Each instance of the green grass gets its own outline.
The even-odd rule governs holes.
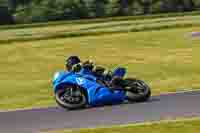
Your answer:
[[[159,18],[163,17],[161,18],[184,16],[195,16],[200,14],[200,11],[191,11],[193,12],[188,12],[170,13],[166,13],[151,15],[140,15],[136,16],[116,17],[109,17],[105,18],[89,19],[76,20],[68,21],[57,21],[45,23],[41,23],[25,24],[10,25],[6,25],[0,26],[0,30],[9,29],[19,29],[30,28],[39,27],[39,28],[43,27],[52,26],[56,26],[70,24],[84,24],[101,23],[113,21],[120,21],[133,20],[148,19]]]
[[[68,23],[61,25],[48,25],[41,27],[30,27],[23,29],[15,29],[1,30],[0,34],[1,38],[0,39],[0,43],[6,43],[20,41],[20,42],[27,41],[39,40],[54,39],[59,38],[74,37],[85,36],[98,35],[116,33],[121,33],[134,32],[152,30],[157,30],[173,28],[178,28],[196,26],[200,26],[200,16],[196,15],[194,16],[190,15],[192,16],[184,16],[168,17],[160,18],[146,19],[142,20],[140,19],[136,20],[132,19],[122,19],[118,21],[112,20],[114,21],[106,21],[102,23],[93,22],[89,23],[76,24]]]
[[[56,131],[51,133],[134,133],[132,132],[139,133],[199,133],[200,129],[200,119],[189,119],[191,120],[173,121],[168,121],[152,123],[139,124],[133,125],[135,124],[122,126],[117,126],[106,128],[100,128],[86,129],[74,130]]]
[[[136,32],[96,36],[92,36],[72,38],[55,39],[35,41],[21,42],[4,43],[4,45],[0,45],[0,82],[1,86],[0,93],[0,110],[20,108],[24,108],[55,105],[52,88],[51,81],[54,72],[64,69],[64,57],[74,54],[79,55],[83,60],[90,58],[94,60],[99,64],[104,65],[109,68],[113,68],[119,65],[123,66],[127,68],[130,76],[136,77],[145,80],[152,88],[153,94],[159,94],[165,92],[173,92],[182,89],[188,89],[192,88],[195,89],[200,87],[200,61],[199,63],[200,49],[199,45],[200,43],[200,39],[192,39],[190,36],[190,32],[200,30],[200,27],[195,27],[165,30]]]

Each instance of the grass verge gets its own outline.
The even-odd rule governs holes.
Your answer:
[[[200,20],[200,16],[180,16],[178,17],[159,18],[151,19],[137,20],[109,21],[104,23],[80,24],[79,25],[73,24],[68,24],[56,26],[50,26],[35,28],[18,29],[2,30],[0,34],[1,38],[0,39],[0,43],[8,43],[15,42],[32,41],[61,38],[74,37],[97,35],[110,34],[118,33],[135,32],[141,31],[156,30],[166,29],[173,28],[181,28],[185,27],[198,26],[200,25],[199,20]]]
[[[84,60],[89,58],[94,60],[98,64],[104,65],[112,70],[117,66],[122,66],[128,68],[128,76],[134,77],[145,80],[151,87],[154,95],[166,92],[174,92],[180,89],[198,89],[200,85],[200,73],[199,66],[200,68],[199,56],[200,46],[199,48],[200,39],[192,39],[189,34],[193,31],[200,30],[199,27],[191,27],[189,28],[177,28],[169,30],[149,31],[130,33],[113,34],[97,36],[91,36],[83,37],[46,40],[23,42],[13,42],[12,45],[0,45],[0,82],[1,86],[0,93],[0,110],[20,108],[24,108],[55,105],[52,88],[51,81],[54,72],[64,69],[64,57],[71,55],[79,55]]]
[[[65,130],[56,131],[48,132],[49,133],[134,133],[132,132],[141,133],[180,133],[198,133],[200,130],[200,119],[198,118],[194,118],[196,119],[190,119],[166,121],[157,122],[140,124],[133,124],[120,126],[116,126],[105,128],[97,128],[83,129]],[[44,133],[48,133],[46,132],[41,132]]]
[[[187,16],[195,16],[200,14],[200,11],[193,11],[191,12],[187,12],[171,13],[167,13],[151,15],[141,15],[135,16],[117,17],[100,18],[98,19],[84,19],[80,20],[64,21],[59,21],[44,23],[40,23],[26,24],[8,25],[0,26],[0,30],[15,29],[30,28],[39,27],[54,26],[69,24],[84,24],[101,23],[113,21],[118,21],[135,20],[146,19],[161,18],[170,17]]]

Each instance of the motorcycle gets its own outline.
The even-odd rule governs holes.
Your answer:
[[[120,83],[117,87],[113,88],[115,89],[109,87],[103,80],[100,80],[89,71],[83,68],[80,72],[66,72],[62,71],[60,72],[56,72],[53,78],[53,85],[55,97],[56,102],[62,107],[68,109],[76,109],[83,108],[87,106],[96,107],[94,106],[98,106],[120,104],[126,101],[133,102],[144,102],[148,100],[150,98],[151,94],[151,90],[150,88],[144,81],[132,78],[123,78],[122,80],[123,84]],[[126,73],[125,69],[121,68],[117,68],[113,73],[113,75],[117,75],[123,77]]]

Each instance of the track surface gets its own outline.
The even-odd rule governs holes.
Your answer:
[[[153,121],[165,119],[170,119],[178,117],[187,117],[200,116],[200,92],[196,91],[192,92],[189,92],[173,94],[164,95],[152,97],[150,101],[146,103],[124,104],[120,105],[95,108],[73,111],[67,111],[57,107],[39,109],[4,112],[0,112],[0,132],[5,133],[33,133],[38,132],[42,130],[64,128],[73,128],[90,127],[107,126],[111,125],[133,123],[138,122]]]

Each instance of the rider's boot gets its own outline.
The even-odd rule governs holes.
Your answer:
[[[113,89],[122,89],[123,87],[123,78],[118,76],[114,76],[110,82],[109,85],[110,83],[110,88]]]

